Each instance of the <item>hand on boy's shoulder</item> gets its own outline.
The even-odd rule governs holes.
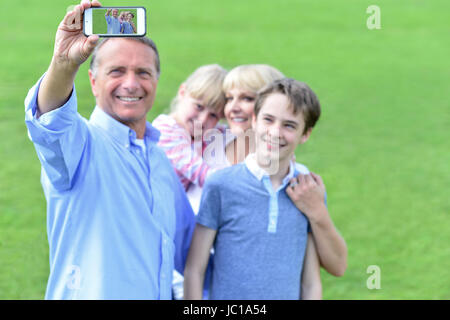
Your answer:
[[[286,190],[287,194],[299,210],[305,214],[310,220],[318,220],[319,216],[326,210],[325,201],[325,186],[321,177],[311,171],[309,174],[300,174],[291,180],[289,185]]]

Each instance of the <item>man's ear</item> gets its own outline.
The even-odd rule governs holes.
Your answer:
[[[88,70],[88,71],[90,83],[91,85],[91,89],[94,96],[97,97],[96,91],[95,89],[95,85],[96,81],[93,73],[91,69]]]
[[[309,138],[312,132],[312,128],[309,128],[302,136],[300,142],[300,144],[304,144]]]

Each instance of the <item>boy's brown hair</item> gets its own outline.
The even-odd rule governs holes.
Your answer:
[[[306,133],[309,129],[314,127],[320,116],[321,110],[319,101],[316,95],[307,84],[290,78],[285,78],[274,81],[260,90],[257,95],[254,110],[256,118],[262,106],[268,96],[275,93],[280,93],[286,96],[288,99],[295,115],[299,112],[302,112],[305,123],[304,133]]]

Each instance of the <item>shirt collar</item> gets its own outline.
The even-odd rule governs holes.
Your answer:
[[[252,153],[247,156],[245,160],[245,164],[251,173],[260,181],[265,177],[269,178],[269,176],[267,172],[259,166],[256,160],[256,153]],[[289,183],[289,180],[293,178],[295,175],[295,167],[294,162],[290,162],[289,170],[288,174],[283,178],[282,185],[283,186]]]
[[[136,139],[136,135],[135,131],[113,118],[100,108],[101,107],[96,106],[93,111],[90,118],[90,122],[94,125],[99,127],[105,131],[115,139],[119,143],[125,146],[129,145],[130,141],[134,141]],[[146,124],[146,130],[144,136],[145,141],[149,138],[150,142],[157,143],[160,137],[160,132],[155,128],[147,121]]]

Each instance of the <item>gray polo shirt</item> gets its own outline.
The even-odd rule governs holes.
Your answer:
[[[270,178],[257,166],[254,155],[250,155],[245,162],[216,172],[208,178],[204,186],[197,222],[218,232],[214,244],[214,266],[210,299],[253,299],[257,300],[274,299],[299,299],[301,287],[301,276],[307,240],[308,220],[293,204],[286,193],[286,187],[297,170],[291,165],[290,171],[277,191],[273,190],[266,181]]]

